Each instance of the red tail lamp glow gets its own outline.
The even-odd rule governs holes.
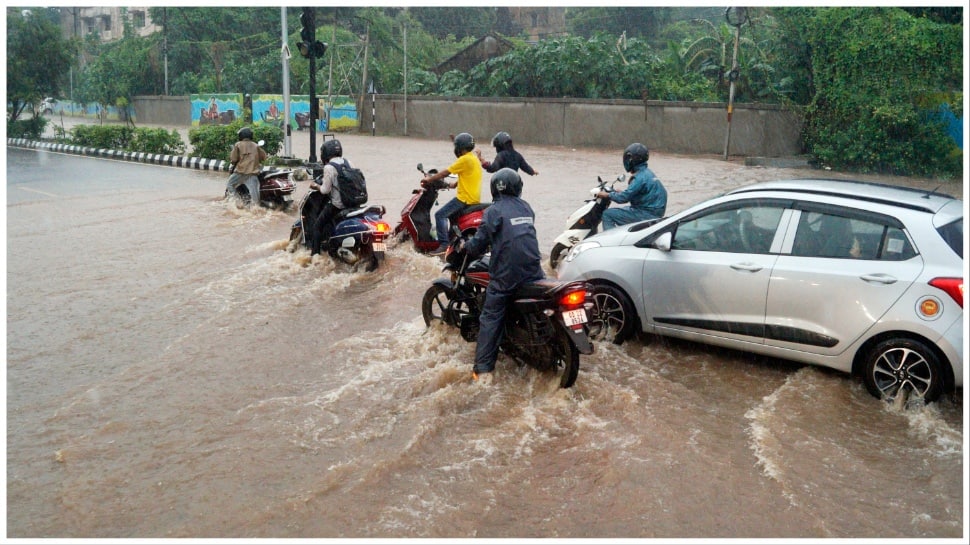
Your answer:
[[[578,306],[584,303],[585,299],[585,290],[578,290],[569,292],[563,295],[560,300],[560,304],[564,306]]]

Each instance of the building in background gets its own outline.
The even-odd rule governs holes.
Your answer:
[[[109,42],[121,39],[124,35],[125,20],[130,21],[133,32],[142,37],[161,31],[162,27],[151,20],[148,7],[115,7],[61,7],[61,27],[65,37],[77,37],[82,39],[92,33],[97,33],[100,37],[101,42]]]

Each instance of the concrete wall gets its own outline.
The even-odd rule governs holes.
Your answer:
[[[487,146],[495,132],[506,130],[518,143],[555,146],[621,148],[636,140],[658,151],[688,154],[723,154],[728,129],[726,104],[627,100],[523,99],[463,98],[412,96],[407,97],[407,122],[405,128],[405,103],[403,95],[378,95],[372,98],[369,94],[359,109],[360,133],[442,139],[461,132],[468,132]],[[783,157],[802,154],[801,130],[803,121],[799,115],[776,105],[735,104],[730,127],[729,155],[741,156]],[[191,117],[188,97],[136,97],[133,102],[138,122],[152,124],[189,125]]]
[[[134,109],[136,123],[141,123],[176,126],[186,126],[191,125],[192,114],[190,96],[137,96],[132,98],[132,105]]]

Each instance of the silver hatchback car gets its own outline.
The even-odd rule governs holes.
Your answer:
[[[573,247],[558,269],[560,280],[583,279],[595,285],[590,322],[593,337],[621,342],[639,331],[691,340],[835,369],[861,377],[872,396],[888,399],[933,401],[963,384],[963,201],[942,194],[864,182],[806,179],[759,183],[741,187],[662,219],[621,226],[591,237]]]

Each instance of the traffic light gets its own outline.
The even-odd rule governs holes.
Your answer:
[[[327,44],[315,39],[315,31],[314,8],[303,8],[300,18],[302,27],[300,34],[301,41],[297,44],[297,48],[302,56],[306,58],[322,58],[327,48]]]
[[[297,45],[297,47],[303,57],[309,58],[314,56],[315,28],[314,8],[310,8],[304,7],[300,17],[300,21],[302,26],[300,34],[301,40]]]

